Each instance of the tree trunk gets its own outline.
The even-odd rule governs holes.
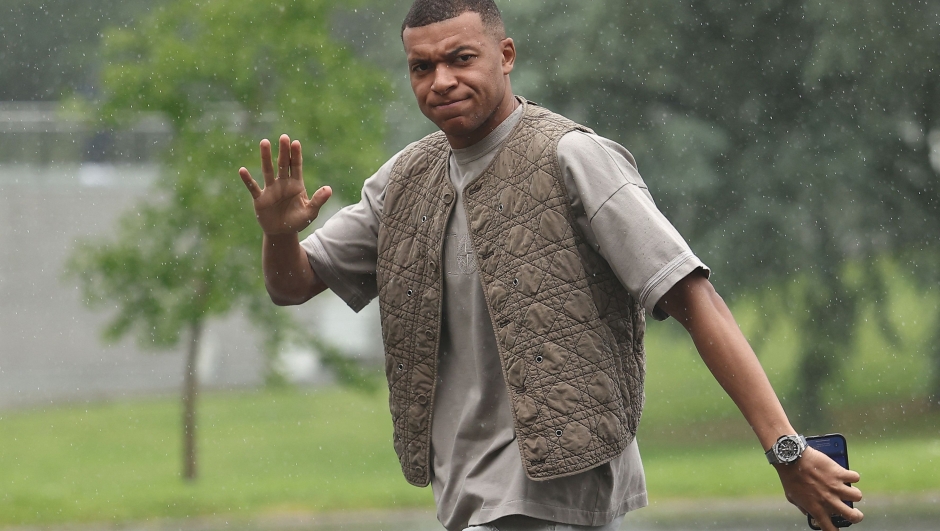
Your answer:
[[[835,378],[844,367],[850,354],[852,335],[856,329],[858,305],[857,293],[847,288],[834,267],[821,272],[818,285],[809,288],[803,301],[801,329],[801,351],[798,371],[797,394],[798,412],[803,429],[814,430],[827,430],[829,404],[824,402],[825,386]]]
[[[182,395],[183,416],[182,420],[183,428],[183,468],[182,475],[184,480],[191,481],[195,480],[197,476],[196,441],[196,403],[198,391],[198,378],[196,373],[197,361],[203,325],[202,320],[196,320],[190,324],[190,342],[187,352],[186,365]]]
[[[823,387],[830,377],[834,365],[832,353],[825,349],[814,346],[804,345],[798,373],[800,379],[797,388],[799,393],[798,398],[798,412],[803,429],[818,430],[824,426],[827,418],[827,411],[822,399]],[[804,331],[810,338],[818,340],[820,335]]]

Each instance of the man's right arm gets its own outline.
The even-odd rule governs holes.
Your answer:
[[[270,142],[265,139],[260,144],[262,173],[265,185],[263,190],[244,167],[239,170],[240,176],[252,196],[256,217],[263,231],[262,264],[266,288],[274,303],[280,305],[300,304],[325,290],[327,286],[314,272],[298,239],[298,233],[309,225],[317,216],[321,207],[333,195],[330,187],[322,187],[308,198],[302,176],[302,160],[300,143],[282,134],[279,140],[279,148],[276,174],[272,160]]]
[[[263,239],[262,260],[265,285],[273,302],[281,306],[301,304],[326,290],[327,286],[316,274],[309,262],[307,254],[300,245],[297,233],[280,235],[264,235]]]

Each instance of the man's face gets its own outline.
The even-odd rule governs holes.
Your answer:
[[[501,40],[486,31],[478,13],[466,12],[457,17],[422,27],[404,29],[403,38],[410,74],[411,85],[421,111],[444,132],[454,148],[468,147],[481,140],[505,119],[513,110],[514,102],[508,76],[513,67],[515,56],[514,44],[510,38]]]

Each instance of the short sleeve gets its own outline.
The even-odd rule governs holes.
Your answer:
[[[323,226],[301,242],[312,268],[320,279],[352,309],[358,312],[377,296],[376,268],[378,231],[386,190],[394,163],[397,159],[397,153],[364,183],[359,202],[341,209],[327,220]]]
[[[709,273],[708,268],[693,253],[684,239],[656,206],[645,183],[638,173],[633,157],[625,148],[614,142],[596,135],[575,131],[564,136],[558,146],[558,159],[578,224],[588,241],[607,261],[622,284],[655,319],[663,319],[669,316],[656,306],[662,296],[680,280],[696,269]]]

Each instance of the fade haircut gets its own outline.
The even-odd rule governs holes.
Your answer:
[[[405,28],[417,28],[444,21],[457,17],[467,12],[473,12],[479,14],[486,32],[490,34],[498,40],[505,39],[505,30],[500,11],[493,0],[415,0],[404,20],[401,28],[402,36]]]

